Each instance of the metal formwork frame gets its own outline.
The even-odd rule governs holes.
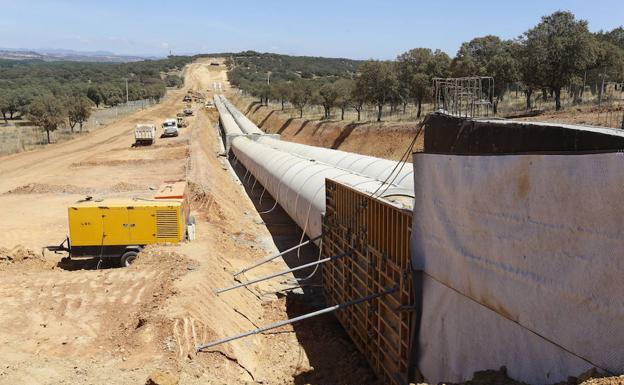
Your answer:
[[[476,76],[472,77],[446,78],[433,78],[434,88],[435,109],[446,113],[450,115],[470,117],[489,116],[492,112],[492,100],[494,93],[494,79],[491,77]]]
[[[337,317],[358,348],[366,357],[379,378],[388,384],[406,384],[410,381],[411,339],[415,319],[410,257],[411,211],[396,207],[384,201],[328,179],[326,183],[326,212],[323,223],[323,242],[322,251],[325,256],[343,253],[351,253],[347,257],[331,261],[323,266],[323,284],[327,301],[331,304],[337,304],[377,292],[386,287],[398,287],[397,292],[339,311]]]

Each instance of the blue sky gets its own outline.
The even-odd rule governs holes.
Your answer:
[[[270,0],[208,1],[113,0],[83,1],[0,0],[0,48],[62,48],[86,51],[105,50],[120,54],[165,55],[171,51],[176,54],[253,50],[279,53],[366,59],[370,58],[389,59],[411,48],[418,47],[440,48],[453,56],[461,43],[474,37],[492,34],[513,39],[537,23],[541,17],[557,10],[571,10],[578,17],[589,21],[590,30],[611,29],[624,23],[624,0],[574,0],[568,1],[540,0],[491,1],[467,0],[420,1],[344,0],[274,1]]]

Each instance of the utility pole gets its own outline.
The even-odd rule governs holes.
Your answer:
[[[267,74],[267,85],[270,85],[270,79],[271,71],[268,71]]]
[[[121,78],[125,81],[126,93],[126,103],[127,105],[129,101],[128,90],[128,78]]]
[[[122,78],[120,79],[126,82],[126,104],[128,104],[128,78]]]

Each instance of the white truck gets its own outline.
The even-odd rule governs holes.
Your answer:
[[[177,137],[179,134],[178,128],[177,119],[168,119],[163,122],[162,126],[163,128],[163,132],[162,137],[167,137],[172,136]]]
[[[135,138],[135,146],[151,145],[155,142],[156,138],[156,128],[154,124],[137,124],[134,132]]]

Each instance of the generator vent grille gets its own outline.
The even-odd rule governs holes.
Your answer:
[[[156,224],[157,230],[156,237],[161,239],[174,238],[178,238],[178,221],[177,214],[176,210],[158,210],[156,213]]]

